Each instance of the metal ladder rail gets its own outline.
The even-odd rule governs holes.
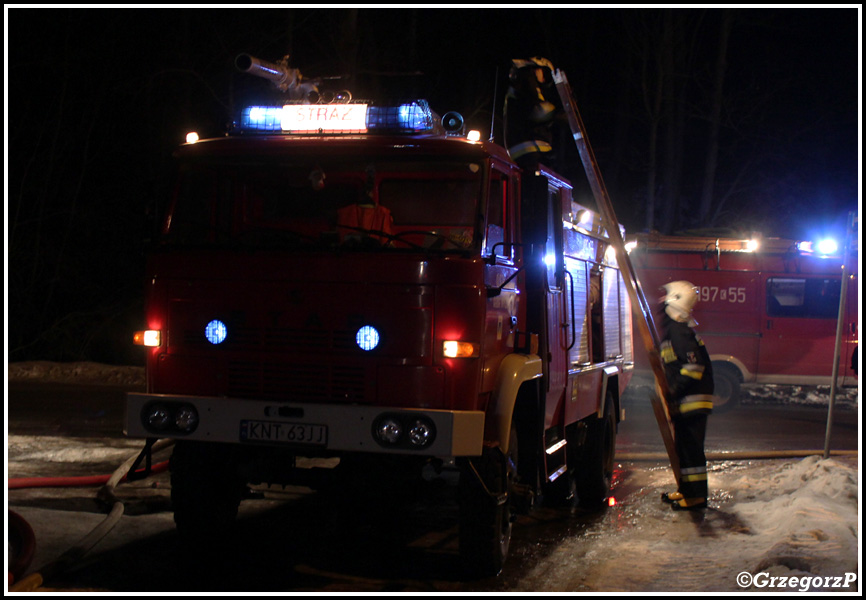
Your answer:
[[[564,73],[558,69],[553,72],[554,81],[571,128],[577,149],[598,208],[616,252],[618,264],[625,267],[627,275],[624,279],[632,306],[638,308],[641,318],[636,319],[645,350],[655,377],[657,394],[651,399],[655,415],[678,487],[681,479],[679,463],[674,444],[674,433],[668,407],[669,389],[659,351],[660,342],[653,320],[652,313],[625,247],[616,216],[575,102],[571,88]]]

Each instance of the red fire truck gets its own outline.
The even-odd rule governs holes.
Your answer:
[[[713,362],[718,409],[730,408],[737,402],[741,384],[762,383],[812,385],[829,385],[832,379],[844,261],[838,251],[823,253],[810,243],[772,238],[741,239],[706,236],[664,236],[656,234],[639,234],[632,238],[631,261],[647,295],[652,296],[665,282],[687,279],[699,289],[699,300],[695,312],[699,331],[709,349]],[[858,342],[858,274],[856,260],[849,260],[846,312],[843,316],[841,348],[837,378],[838,385],[857,385],[857,375],[852,361]],[[638,356],[635,369],[642,374],[650,369],[644,360]]]
[[[620,399],[633,365],[631,313],[621,272],[600,217],[573,201],[571,184],[551,171],[521,172],[502,147],[463,133],[462,117],[452,112],[441,118],[422,100],[387,106],[353,102],[246,107],[229,136],[183,144],[175,153],[179,174],[160,238],[147,262],[146,328],[134,337],[147,350],[147,392],[128,396],[125,432],[133,437],[176,440],[171,461],[172,499],[178,531],[194,540],[229,529],[248,483],[298,484],[317,489],[339,482],[344,498],[375,490],[383,500],[404,476],[449,475],[459,504],[459,545],[462,561],[476,574],[498,574],[506,557],[514,516],[542,499],[600,507],[610,491]],[[245,70],[264,76],[285,73],[285,67],[244,57]],[[340,459],[334,468],[309,468],[309,458]]]

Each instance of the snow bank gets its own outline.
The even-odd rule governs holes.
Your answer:
[[[7,365],[7,381],[20,381],[35,380],[59,382],[76,383],[143,386],[145,382],[145,367],[127,366],[115,366],[89,362],[80,362],[62,363],[45,361],[13,362]]]
[[[747,475],[732,483],[730,490],[736,502],[732,509],[749,527],[753,536],[749,545],[763,551],[754,555],[755,563],[750,574],[767,573],[768,577],[797,577],[797,584],[791,591],[840,591],[837,578],[858,572],[858,474],[855,469],[835,460],[812,456],[798,462],[784,465],[780,470],[764,479],[754,479]],[[761,584],[770,580],[758,578],[747,589],[755,591],[787,591],[782,589],[771,589]]]
[[[830,397],[830,386],[808,386],[763,384],[759,385],[744,385],[741,389],[740,403],[745,405],[756,404],[809,405],[816,406],[828,406]],[[859,386],[856,387],[837,387],[835,394],[834,406],[842,408],[857,408],[859,396]]]
[[[761,384],[743,384],[738,402],[742,405],[792,405],[828,407],[830,399],[830,385],[809,386],[801,385]],[[643,402],[650,395],[654,393],[654,384],[652,379],[643,374],[637,374],[630,382],[624,396],[626,402]],[[859,386],[836,387],[834,406],[841,409],[848,409],[857,410],[859,403]]]

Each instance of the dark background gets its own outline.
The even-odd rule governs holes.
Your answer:
[[[118,364],[140,364],[130,333],[142,325],[143,258],[159,201],[167,192],[171,152],[191,129],[204,136],[220,135],[241,105],[274,98],[270,83],[234,70],[233,59],[243,51],[273,62],[289,53],[290,63],[308,77],[341,77],[332,84],[351,90],[356,98],[427,98],[436,112],[461,111],[469,126],[502,143],[502,105],[511,59],[544,56],[567,73],[618,216],[630,233],[653,228],[665,232],[710,228],[798,239],[843,232],[847,214],[859,208],[858,9],[385,9],[323,7],[299,9],[7,9],[7,359],[90,360]],[[577,201],[594,205],[579,189]]]

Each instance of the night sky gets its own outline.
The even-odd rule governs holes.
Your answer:
[[[859,8],[839,9],[420,9],[342,9],[331,7],[296,9],[7,9],[6,127],[7,351],[10,359],[92,360],[126,364],[138,361],[128,333],[141,326],[143,258],[155,211],[167,188],[171,153],[188,130],[219,136],[240,105],[274,97],[268,82],[234,71],[233,60],[241,51],[275,62],[285,55],[307,77],[335,77],[333,85],[350,89],[356,98],[426,98],[440,115],[453,109],[462,113],[470,126],[502,143],[502,103],[511,59],[544,56],[567,74],[618,215],[629,231],[646,230],[648,192],[674,209],[653,219],[652,228],[678,230],[708,227],[762,232],[766,236],[808,238],[843,228],[847,214],[859,208]],[[710,145],[718,151],[711,218],[698,223],[694,217]],[[721,89],[714,88],[724,30],[729,32]],[[718,144],[709,143],[714,113],[718,115]],[[657,135],[655,163],[650,149],[653,130]],[[648,172],[658,173],[650,186]]]

